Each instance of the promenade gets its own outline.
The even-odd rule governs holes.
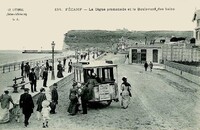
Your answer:
[[[13,71],[5,73],[0,73],[0,94],[3,94],[5,89],[9,90],[9,94],[11,95],[14,102],[14,103],[18,103],[20,98],[20,96],[23,92],[24,93],[23,89],[20,88],[22,87],[18,87],[18,93],[13,93],[13,89],[14,90],[12,86],[14,83],[13,79],[19,77],[21,77],[21,70],[15,70],[17,71]],[[48,71],[48,75],[47,86],[48,87],[52,86],[53,84],[59,82],[59,81],[73,73],[73,69],[72,68],[72,73],[68,73],[68,63],[70,59],[69,57],[68,59],[66,59],[65,71],[63,71],[63,78],[57,78],[57,66],[58,62],[57,60],[54,64],[54,68],[55,80],[53,80],[51,79],[52,75],[52,72],[50,71]],[[43,86],[43,78],[42,80],[41,76],[39,80],[37,80],[37,92],[32,93],[31,91],[29,93],[34,97],[36,95],[40,92],[40,88],[44,87]],[[25,88],[29,88],[31,90],[31,86],[30,83],[29,83],[25,85]],[[77,59],[71,58],[71,59],[73,63],[77,62]],[[28,78],[24,78],[25,83],[26,82],[29,82],[29,79]],[[22,79],[20,79],[16,81],[19,83],[23,80]],[[91,55],[90,56],[90,61],[94,60]],[[11,103],[10,108],[10,110],[13,106]],[[61,59],[61,64],[63,64],[63,62]],[[85,58],[88,59],[88,57]]]
[[[96,129],[117,130],[123,130],[127,129],[134,130],[184,130],[196,130],[200,128],[200,87],[196,84],[179,76],[169,72],[163,69],[164,66],[156,65],[152,72],[144,70],[143,64],[128,64],[124,63],[124,55],[120,54],[115,55],[113,54],[108,54],[102,58],[103,60],[107,59],[111,59],[114,63],[118,65],[118,80],[119,89],[122,82],[121,78],[124,76],[128,76],[128,81],[131,85],[131,89],[132,95],[128,109],[122,109],[119,102],[115,102],[113,101],[109,107],[93,109],[94,108],[88,108],[88,114],[84,114],[78,113],[74,116],[70,116],[67,111],[69,104],[69,91],[72,86],[72,81],[70,81],[66,84],[58,87],[59,98],[57,108],[56,107],[57,114],[50,115],[49,126],[50,129],[83,129],[92,130]],[[18,123],[14,120],[8,123],[0,125],[0,129],[23,129],[23,116],[21,116],[20,123]],[[30,124],[27,129],[42,129],[42,121],[38,121],[36,117],[36,107],[30,119]],[[35,97],[34,102],[36,101],[37,97]]]

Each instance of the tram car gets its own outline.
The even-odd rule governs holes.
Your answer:
[[[95,74],[95,78],[97,82],[98,83],[94,85],[92,92],[93,94],[92,99],[89,100],[89,103],[98,102],[105,105],[105,106],[109,106],[113,100],[116,101],[118,101],[119,94],[118,91],[118,71],[117,66],[115,63],[114,65],[112,61],[94,61],[90,62],[86,62],[88,63],[82,62],[75,63],[73,64],[74,72],[74,81],[77,82],[87,84],[93,74]]]

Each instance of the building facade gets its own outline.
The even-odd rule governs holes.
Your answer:
[[[159,44],[154,45],[150,45],[138,44],[139,45],[134,45],[130,47],[129,48],[129,64],[134,63],[144,63],[145,61],[150,62],[150,61],[154,63],[161,63],[162,61],[162,45],[157,45]]]
[[[194,45],[183,43],[185,44],[176,43],[178,44],[164,44],[162,47],[162,58],[163,60],[174,61],[190,61],[188,62],[194,61],[199,62],[200,60],[200,48],[196,46],[192,46]]]
[[[200,10],[196,10],[194,14],[193,22],[196,21],[195,35],[196,41],[196,45],[199,46],[200,46]]]

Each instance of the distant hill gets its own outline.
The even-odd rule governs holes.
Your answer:
[[[188,39],[192,38],[193,36],[193,31],[138,31],[118,30],[114,31],[100,30],[73,30],[69,31],[65,34],[64,43],[69,46],[72,47],[80,47],[78,48],[86,47],[90,47],[94,46],[99,47],[111,47],[112,45],[113,44],[118,43],[120,38],[123,37],[134,42],[144,42],[146,36],[148,42],[157,38],[164,37],[171,38],[172,36],[179,37],[184,37]]]

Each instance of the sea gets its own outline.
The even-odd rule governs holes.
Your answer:
[[[20,61],[24,61],[29,60],[43,58],[49,58],[53,55],[51,53],[47,53],[45,54],[43,53],[41,54],[37,53],[39,54],[33,53],[22,53],[22,51],[20,50],[0,50],[0,65],[16,62]],[[59,56],[63,56],[73,54],[75,53],[72,51],[66,51],[68,52],[58,53],[60,54],[55,54],[55,57]]]

